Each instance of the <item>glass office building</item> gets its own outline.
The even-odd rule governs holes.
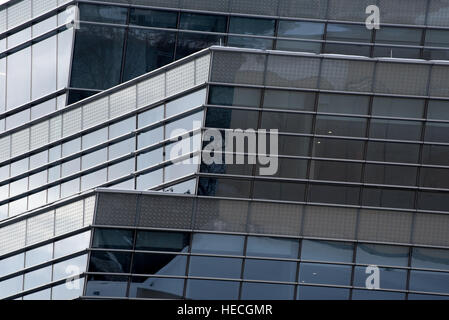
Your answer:
[[[449,0],[392,1],[294,0],[265,1],[257,7],[253,1],[142,0],[138,1],[48,1],[12,0],[0,7],[0,299],[99,299],[103,298],[168,299],[441,299],[449,298],[449,63],[446,56],[449,49]],[[274,176],[260,176],[260,164],[202,164],[203,134],[208,128],[225,132],[235,129],[278,129],[278,170]],[[381,29],[370,31],[365,26],[365,7],[375,2],[381,9]],[[372,265],[379,267],[380,288],[373,290],[366,289],[366,267]],[[79,8],[80,26],[67,25],[75,11],[72,6]]]

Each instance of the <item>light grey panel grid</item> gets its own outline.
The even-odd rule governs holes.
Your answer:
[[[359,222],[357,239],[361,240],[374,241],[394,242],[401,243],[409,243],[410,241],[413,216],[413,213],[405,212],[375,211],[377,210],[361,210],[359,214]]]
[[[20,24],[25,21],[29,20],[32,18],[31,5],[31,0],[23,0],[9,7],[8,7],[7,11],[8,17],[7,22],[8,20],[8,29],[10,29]]]
[[[268,58],[266,81],[266,85],[271,86],[293,87],[308,88],[316,88],[317,86],[319,74],[320,60],[316,58],[300,57],[288,56],[270,55]]]
[[[93,224],[93,220],[95,209],[96,197],[94,196],[87,198],[84,201],[84,221],[83,225],[86,226],[92,225]]]
[[[100,193],[97,199],[98,202],[97,209],[94,220],[94,223],[100,225],[123,226],[136,226],[136,215],[137,195],[132,194]]]
[[[449,66],[442,66],[434,65],[432,68],[430,83],[430,95],[438,97],[449,97]]]
[[[257,0],[257,4],[252,0],[230,0],[230,13],[242,13],[251,14],[262,15],[277,16],[278,2],[282,0]]]
[[[12,134],[11,139],[11,156],[13,157],[26,152],[29,151],[29,144],[30,138],[29,133],[30,135],[30,129],[28,128],[20,131]]]
[[[381,23],[409,24],[418,25],[424,25],[425,23],[428,0],[379,0],[379,5],[381,17]]]
[[[2,255],[22,248],[25,246],[26,234],[26,221],[22,221],[17,223],[9,225],[0,229],[0,255]]]
[[[166,96],[170,96],[181,92],[195,85],[195,62],[194,61],[187,63],[173,69],[167,72],[166,79]]]
[[[137,101],[136,103],[137,98],[136,93],[136,87],[135,85],[128,88],[119,91],[115,93],[110,96],[110,118],[114,118],[128,112],[136,109]]]
[[[83,107],[83,129],[85,129],[102,123],[108,120],[108,116],[109,112],[108,110],[109,104],[109,97],[105,97],[96,101],[95,101],[88,104]]]
[[[421,95],[427,95],[427,86],[429,77],[430,65],[403,63],[399,63],[379,62],[377,65],[375,80],[375,92],[382,93]]]
[[[364,22],[367,16],[365,12],[368,5],[376,4],[374,0],[356,0],[358,1],[350,0],[329,0],[328,18],[332,20],[354,21],[359,22]]]
[[[199,230],[210,231],[233,232],[246,232],[247,218],[249,203],[244,201],[221,200],[213,199],[198,199],[194,225],[194,229]]]
[[[357,214],[356,210],[344,208],[326,207],[307,206],[304,213],[305,215],[303,229],[303,236],[318,237],[344,239],[355,239]]]
[[[33,0],[33,17],[36,17],[43,13],[48,11],[52,9],[57,7],[57,0]]]
[[[156,76],[147,80],[143,81],[137,85],[137,92],[138,108],[143,107],[155,102],[159,100],[164,98],[165,94],[165,73],[160,75]]]
[[[247,230],[249,233],[262,234],[266,234],[287,235],[296,236],[300,235],[303,210],[303,206],[291,204],[268,203],[262,202],[255,202],[251,204],[249,220]]]
[[[374,62],[364,61],[343,60],[331,59],[324,59],[321,72],[320,89],[339,90],[361,92],[371,92],[374,72]]]
[[[279,4],[279,15],[283,17],[298,17],[307,18],[326,19],[327,4],[328,0],[282,0]]]
[[[64,113],[63,116],[63,137],[66,137],[72,135],[81,131],[82,127],[81,123],[82,121],[81,116],[82,118],[81,108],[77,108]]]
[[[198,10],[212,11],[221,12],[228,12],[229,10],[229,0],[216,0],[212,1],[208,0],[181,0],[181,8],[185,9]]]
[[[207,82],[208,78],[209,78],[210,60],[211,56],[210,55],[206,55],[206,56],[198,58],[195,62],[195,85],[199,85]]]
[[[7,137],[0,138],[0,151],[1,149],[0,156],[0,161],[2,161],[6,160],[10,158],[10,136],[5,136]]]
[[[138,216],[138,227],[151,227],[177,229],[191,229],[193,208],[193,198],[180,198],[158,197],[142,195],[140,199],[140,204]]]
[[[7,18],[6,11],[7,10],[4,10],[0,11],[0,33],[6,31],[7,27],[7,21],[6,16]]]
[[[49,120],[50,126],[50,139],[49,137],[50,142],[53,142],[61,138],[62,136],[62,116],[60,115],[53,117]]]
[[[60,235],[79,229],[83,228],[83,210],[84,204],[83,200],[81,200],[56,209],[55,215],[55,234],[56,236]]]
[[[39,123],[31,127],[30,146],[31,151],[32,150],[41,147],[49,143],[49,124],[48,120],[43,122]]]
[[[30,218],[27,221],[27,231],[26,244],[30,245],[44,241],[53,237],[54,235],[54,230],[55,212],[52,211]]]
[[[266,55],[258,54],[254,54],[235,52],[215,52],[213,56],[212,71],[212,81],[217,82],[230,83],[251,84],[262,85],[263,83],[265,63]]]
[[[428,15],[427,20],[427,24],[430,26],[449,26],[449,0],[430,0]]]
[[[414,225],[413,234],[413,243],[416,244],[430,245],[441,246],[449,246],[449,215],[433,214],[429,214],[417,213]]]

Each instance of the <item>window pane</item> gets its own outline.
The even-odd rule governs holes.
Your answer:
[[[306,286],[300,286],[298,290],[298,299],[301,300],[349,300],[349,289],[335,288],[328,287]]]
[[[33,100],[55,91],[56,89],[56,50],[56,37],[52,37],[39,42],[33,46],[32,51],[32,98]]]
[[[366,135],[366,127],[367,123],[366,119],[361,118],[349,117],[327,116],[317,116],[316,125],[316,133],[320,135],[344,136],[365,137]]]
[[[195,107],[197,107],[205,104],[206,96],[206,89],[201,90],[177,99],[169,102],[166,105],[166,116],[167,118],[186,111]]]
[[[274,34],[275,20],[265,19],[260,19],[237,17],[231,17],[230,22],[229,33],[241,34],[260,35],[267,36],[273,36]]]
[[[43,246],[26,252],[26,260],[25,266],[26,268],[44,263],[49,261],[52,260],[53,254],[53,244],[49,244],[44,246]]]
[[[384,97],[374,97],[372,114],[376,116],[396,117],[411,118],[422,118],[424,113],[424,107],[425,101],[420,99],[404,99]]]
[[[281,200],[290,201],[304,201],[305,184],[301,183],[285,183],[277,182],[259,181],[255,181],[254,186],[254,198],[263,199]]]
[[[321,53],[322,42],[296,41],[298,40],[277,40],[276,43],[276,50],[299,52]]]
[[[227,18],[226,16],[214,15],[197,14],[189,13],[182,13],[180,20],[180,29],[193,30],[201,31],[218,32],[226,32],[226,24]]]
[[[233,129],[252,129],[257,128],[257,124],[258,112],[240,110],[226,109],[212,108],[208,108],[206,118],[206,127],[214,128]]]
[[[138,115],[138,128],[142,128],[151,124],[153,124],[160,121],[164,119],[164,107],[163,105],[161,106],[155,107],[147,111],[143,112]]]
[[[407,269],[379,268],[380,289],[391,289],[404,290],[406,289],[407,275]],[[355,267],[354,282],[354,286],[359,287],[366,288],[366,283],[372,272],[366,272],[367,268],[365,267]]]
[[[61,257],[74,253],[84,250],[89,247],[90,237],[90,231],[77,235],[55,242],[54,257],[55,259]]]
[[[0,299],[2,299],[6,297],[11,296],[22,291],[23,277],[22,275],[20,276],[3,281],[0,284]]]
[[[10,55],[7,58],[7,110],[14,108],[27,102],[30,100],[31,87],[31,47],[30,47]]]
[[[239,289],[240,285],[239,282],[222,281],[188,280],[187,284],[186,299],[203,300],[237,300],[239,295]]]
[[[404,300],[405,298],[405,293],[393,292],[382,291],[374,290],[353,290],[352,297],[353,300]]]
[[[322,203],[347,204],[348,205],[358,205],[359,201],[359,194],[360,192],[359,187],[344,186],[330,185],[312,184],[309,189],[309,202]]]
[[[375,161],[392,162],[414,163],[418,163],[419,159],[419,145],[417,144],[380,142],[368,141],[367,156],[367,160]]]
[[[127,289],[128,283],[128,278],[123,276],[110,276],[94,275],[90,275],[86,287],[86,295],[96,297],[125,297]]]
[[[290,262],[271,260],[257,260],[247,259],[245,263],[244,277],[245,279],[256,280],[277,281],[294,282],[296,278],[297,266],[297,262]]]
[[[220,35],[208,34],[199,34],[184,32],[179,32],[178,37],[176,51],[176,60],[180,59],[196,52],[214,45],[224,44],[225,37]]]
[[[87,265],[87,254],[82,256],[78,257],[58,263],[53,266],[53,281],[55,281],[68,278],[73,279],[73,277],[80,274],[85,272]],[[77,281],[76,279],[71,281]]]
[[[292,300],[294,293],[294,286],[292,285],[263,284],[261,283],[244,283],[242,287],[242,299],[245,300]]]
[[[42,286],[51,282],[52,272],[52,267],[50,266],[45,268],[44,268],[33,271],[25,274],[24,279],[24,290],[26,290]]]
[[[409,186],[415,186],[417,178],[417,168],[415,167],[394,166],[382,165],[375,165],[367,164],[365,168],[365,182],[369,183],[378,184],[402,185]]]
[[[320,261],[331,262],[352,262],[353,252],[353,244],[350,243],[340,242],[320,241],[310,240],[303,240],[302,244],[301,255],[302,260]]]
[[[135,253],[133,260],[133,264],[132,273],[137,274],[169,275],[173,276],[176,275],[181,276],[185,276],[186,272],[187,256],[181,256],[162,254],[151,254]]]
[[[427,118],[431,119],[442,120],[449,120],[449,101],[437,100],[429,100],[428,106],[427,117]]]
[[[52,300],[73,300],[83,295],[84,282],[84,278],[83,278],[79,280],[79,289],[74,288],[72,289],[68,289],[66,285],[66,283],[56,286],[52,288]]]
[[[409,28],[387,27],[383,27],[376,31],[376,43],[400,44],[405,45],[421,45],[421,40],[422,30],[418,29]]]
[[[410,274],[410,290],[417,291],[431,292],[444,293],[449,293],[449,273],[438,272],[416,271],[412,270]]]
[[[129,298],[136,298],[159,299],[181,299],[183,295],[184,283],[184,279],[153,278],[141,277],[133,277],[130,284],[129,293]]]
[[[2,259],[0,261],[0,277],[16,272],[23,269],[24,267],[24,254],[22,253],[8,258]]]
[[[421,138],[422,122],[412,121],[386,120],[380,119],[374,119],[371,121],[370,132],[370,137],[373,138],[385,139],[406,140],[420,140]]]
[[[365,115],[368,113],[369,103],[369,97],[365,96],[348,95],[334,94],[320,94],[319,99],[318,112],[333,113],[352,114],[356,114]]]
[[[145,26],[149,27],[170,28],[176,28],[178,16],[177,12],[165,11],[154,10],[136,9],[131,9],[130,16],[130,24]]]
[[[199,183],[199,189],[198,191],[199,195],[212,196],[217,196],[243,198],[248,198],[250,194],[250,190],[251,182],[244,180],[221,179],[209,178],[200,178]]]
[[[87,149],[102,143],[108,140],[108,127],[101,129],[85,135],[82,138],[82,146],[83,150]]]
[[[233,87],[215,86],[211,86],[209,93],[209,104],[215,105],[234,106],[255,107],[259,107],[261,98],[261,90],[259,89],[245,88]]]
[[[316,284],[322,284],[345,285],[350,285],[351,280],[352,268],[351,266],[338,265],[305,263],[301,263],[299,273],[299,283]]]
[[[339,181],[356,182],[360,182],[361,178],[362,166],[361,164],[349,163],[342,162],[320,161],[312,161],[311,166],[311,179],[327,181]]]
[[[269,50],[273,49],[273,40],[269,39],[261,38],[247,37],[243,37],[229,36],[227,45],[229,46],[245,48],[251,48],[258,49]]]
[[[236,255],[240,256],[243,255],[244,236],[216,235],[212,234],[195,234],[193,238],[192,247],[192,253],[212,254],[231,255]]]
[[[91,253],[90,259],[89,270],[91,272],[99,272],[122,273],[130,273],[131,254],[122,252],[97,252],[95,251]]]
[[[358,244],[357,249],[356,262],[362,264],[374,265],[393,266],[402,266],[406,267],[408,265],[409,251],[409,247],[393,246],[382,245],[368,244]]]
[[[411,266],[415,268],[425,268],[434,269],[449,270],[449,250],[436,249],[420,248],[413,248]]]
[[[285,239],[266,237],[248,237],[247,248],[246,255],[256,257],[270,257],[287,258],[296,259],[298,255],[299,244],[298,240],[290,239]]]
[[[192,256],[190,259],[189,275],[192,276],[203,277],[226,278],[230,278],[239,279],[241,275],[242,265],[242,259],[222,258],[206,257],[202,257]]]
[[[134,235],[133,231],[128,230],[112,229],[96,229],[94,233],[93,246],[95,248],[125,249],[132,249],[133,245],[133,241]]]
[[[415,195],[415,191],[393,189],[381,188],[365,188],[363,191],[363,205],[366,206],[376,207],[397,208],[405,208],[410,209],[414,208]]]
[[[314,111],[315,105],[315,100],[316,96],[315,93],[305,92],[288,91],[278,90],[265,90],[264,101],[263,108],[280,109],[302,110],[307,111]]]
[[[311,133],[312,129],[313,115],[297,114],[288,113],[268,112],[262,112],[261,129],[279,129],[280,132],[297,133],[304,133],[306,134]]]
[[[447,123],[439,123],[427,122],[426,125],[424,141],[438,142],[447,143],[449,142],[449,124]]]
[[[137,234],[136,246],[136,250],[160,251],[181,252],[188,252],[189,247],[190,243],[190,235],[186,233],[155,232],[149,231],[139,231]]]
[[[363,159],[363,155],[365,143],[364,141],[323,138],[316,138],[314,142],[313,149],[313,157],[330,158],[335,158],[346,159],[359,160]]]
[[[126,24],[127,16],[127,8],[115,6],[97,5],[83,4],[79,4],[80,14],[80,21],[91,21],[107,23]]]
[[[364,26],[359,25],[343,24],[328,24],[327,28],[327,32],[326,39],[329,40],[337,41],[360,42],[371,42],[371,31]]]
[[[278,37],[286,37],[306,39],[314,39],[318,40],[322,39],[324,31],[324,24],[320,23],[300,21],[289,21],[281,20],[279,23]]]

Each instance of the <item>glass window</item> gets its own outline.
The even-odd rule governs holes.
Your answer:
[[[350,285],[351,280],[352,268],[351,266],[341,265],[323,264],[305,263],[301,263],[299,273],[299,282],[303,284],[317,284],[340,285]]]
[[[178,13],[174,11],[168,11],[150,10],[133,8],[130,12],[130,24],[145,26],[149,27],[170,28],[176,28],[177,24],[178,17]]]
[[[66,162],[62,164],[62,177],[70,176],[71,175],[79,172],[80,170],[80,162],[81,164],[80,158],[76,158],[76,159]]]
[[[256,107],[260,107],[261,93],[261,89],[245,88],[235,87],[215,86],[211,86],[209,93],[209,104],[216,105],[233,106]]]
[[[273,260],[259,260],[247,259],[245,262],[244,279],[256,280],[277,281],[293,282],[296,280],[297,264],[296,262],[289,262]]]
[[[373,55],[375,57],[385,57],[390,58],[392,57],[397,58],[416,59],[420,59],[421,57],[421,50],[418,48],[412,48],[396,47],[375,45]]]
[[[179,252],[187,252],[189,248],[190,242],[190,235],[186,233],[160,232],[152,231],[138,231],[137,234],[136,246],[136,250],[158,251]]]
[[[239,295],[240,282],[222,281],[194,280],[187,280],[186,299],[203,300],[238,300]]]
[[[330,23],[327,27],[327,31],[326,38],[328,40],[338,41],[359,42],[371,42],[371,31],[364,26],[360,25],[344,24],[334,24]]]
[[[294,295],[294,286],[292,285],[268,284],[260,283],[243,283],[242,290],[242,294],[241,299],[246,300],[292,300]]]
[[[172,138],[179,134],[179,129],[181,128],[184,130],[189,131],[201,128],[203,122],[204,112],[205,111],[201,111],[199,112],[189,116],[187,116],[179,120],[172,122],[166,125],[165,130],[165,138]]]
[[[353,300],[404,300],[405,298],[405,293],[395,292],[382,291],[376,290],[353,290],[352,297]]]
[[[316,261],[331,262],[352,262],[353,252],[353,244],[348,242],[337,242],[323,241],[307,240],[303,240],[302,244],[301,255],[302,260]]]
[[[299,40],[277,40],[276,43],[276,50],[299,52],[321,53],[321,51],[322,43],[320,42],[298,41]]]
[[[316,121],[316,134],[322,135],[343,136],[366,137],[366,130],[367,120],[363,118],[349,117],[327,116],[317,116]]]
[[[108,167],[108,181],[111,181],[128,175],[134,172],[135,168],[135,162],[134,158],[131,158],[131,159],[112,165]]]
[[[225,35],[206,34],[202,34],[183,32],[179,32],[178,35],[176,50],[176,55],[175,59],[178,60],[196,52],[214,45],[224,44]]]
[[[212,196],[234,197],[239,198],[248,198],[250,194],[250,188],[251,184],[249,181],[241,180],[224,179],[206,178],[200,178],[198,191],[199,195]]]
[[[283,37],[320,40],[323,38],[324,28],[324,23],[320,23],[300,21],[296,21],[280,20],[279,25],[278,36]]]
[[[144,148],[158,143],[164,140],[164,129],[163,127],[159,127],[154,129],[138,134],[138,149]]]
[[[25,265],[26,268],[41,264],[49,261],[52,260],[53,254],[53,244],[50,244],[43,246],[26,252]]]
[[[116,27],[82,24],[80,29],[77,32],[75,44],[71,78],[71,87],[103,90],[114,86],[120,83],[120,76],[121,70],[125,29]]]
[[[95,131],[85,135],[83,135],[82,140],[82,146],[83,150],[87,149],[102,143],[106,142],[108,139],[108,128],[106,127]]]
[[[69,77],[71,64],[72,52],[72,46],[74,34],[73,30],[70,29],[65,31],[61,32],[57,35],[58,39],[57,67],[57,88],[61,89],[69,87]],[[85,95],[92,95],[92,92],[78,91],[83,93]],[[65,100],[64,103],[65,106]]]
[[[439,100],[429,100],[428,105],[427,118],[431,119],[440,120],[449,120],[449,101]]]
[[[426,32],[425,46],[440,47],[449,47],[449,32],[446,30],[431,29],[427,29]]]
[[[31,28],[26,28],[22,30],[14,33],[10,35],[7,39],[7,48],[10,49],[15,47],[31,39]]]
[[[18,293],[22,291],[23,280],[23,276],[22,275],[20,276],[3,281],[0,284],[0,299],[7,298],[5,297],[11,296]]]
[[[226,258],[204,257],[193,256],[190,258],[189,275],[192,276],[203,277],[226,278],[231,278],[238,279],[241,277],[242,265],[242,259]]]
[[[8,110],[23,104],[30,100],[31,86],[31,47],[22,50],[8,56],[7,59],[7,108]]]
[[[95,229],[92,247],[97,248],[120,249],[132,249],[133,246],[134,232],[130,230],[112,229]]]
[[[166,116],[167,118],[181,113],[193,108],[200,106],[205,104],[206,96],[206,89],[201,89],[203,90],[198,91],[177,99],[169,102],[166,105]]]
[[[258,122],[258,112],[239,110],[229,109],[211,108],[207,108],[206,122],[205,126],[212,128],[235,129],[253,129],[257,128]]]
[[[51,292],[51,288],[44,290],[31,294],[23,296],[23,300],[36,300],[40,301],[45,300],[50,300]]]
[[[9,203],[9,217],[12,217],[25,212],[27,211],[27,198],[23,198]]]
[[[160,163],[163,162],[163,150],[164,149],[160,148],[149,152],[143,153],[137,156],[137,170],[140,170],[151,167]]]
[[[52,272],[52,267],[50,266],[30,272],[25,274],[24,279],[24,290],[26,290],[38,287],[47,284],[51,282]]]
[[[406,289],[407,275],[407,270],[405,269],[383,268],[379,268],[380,289],[389,289],[404,290]],[[366,283],[372,272],[367,272],[367,268],[363,267],[357,266],[354,272],[354,286],[364,288],[366,287]]]
[[[57,17],[56,15],[37,23],[32,26],[32,33],[33,37],[46,33],[57,27]]]
[[[246,253],[247,256],[260,257],[271,257],[296,259],[298,256],[299,243],[298,240],[292,239],[286,239],[266,237],[248,237]]]
[[[449,270],[449,250],[438,249],[422,248],[412,248],[412,255],[411,266],[415,268],[423,268],[434,269]]]
[[[379,188],[364,188],[363,193],[363,205],[368,206],[376,207],[399,208],[407,208],[409,209],[414,208],[415,191],[395,189]]]
[[[42,117],[56,110],[56,99],[50,99],[31,108],[31,120],[34,120]]]
[[[84,175],[81,178],[81,191],[85,191],[86,190],[91,189],[107,182],[107,170],[105,167],[104,169],[98,170],[92,173]]]
[[[10,116],[6,117],[5,124],[6,130],[10,130],[11,129],[19,126],[25,124],[25,123],[30,121],[30,109],[27,109],[20,112],[14,114]]]
[[[218,15],[195,14],[193,13],[182,13],[180,20],[180,29],[193,30],[201,31],[218,32],[222,32],[222,33],[226,32],[227,18],[226,16]]]
[[[90,239],[90,231],[89,231],[55,242],[54,253],[54,257],[55,259],[75,253],[81,251],[85,250],[89,247]]]
[[[422,167],[420,173],[420,185],[425,187],[442,188],[449,188],[449,170],[447,169],[429,168]]]
[[[410,290],[415,291],[419,291],[441,293],[449,293],[449,274],[444,272],[436,272],[420,271],[412,270],[410,273]]]
[[[341,162],[327,161],[311,161],[311,179],[327,181],[336,181],[359,182],[361,181],[362,164]]]
[[[273,48],[273,40],[271,39],[260,38],[250,37],[244,37],[230,36],[229,35],[227,44],[228,46],[246,48],[250,48],[266,50],[272,50]]]
[[[127,43],[126,58],[124,69],[124,81],[130,80],[141,75],[173,62],[174,58],[176,33],[172,32],[156,30],[130,29],[128,33]]]
[[[99,272],[122,273],[130,273],[131,253],[119,252],[99,251],[95,251],[91,253],[89,267],[89,272]]]
[[[308,170],[308,160],[293,159],[283,158],[279,158],[278,161],[279,162],[278,167],[278,171],[272,176],[287,178],[306,179]],[[261,173],[260,169],[265,166],[263,166],[258,165],[257,173]]]
[[[138,115],[138,128],[142,128],[151,124],[153,124],[160,121],[164,119],[164,107],[163,105],[161,106],[155,107],[147,111],[143,112]]]
[[[185,276],[186,272],[187,256],[182,256],[162,254],[154,254],[134,253],[132,273],[137,274],[146,274],[178,276]]]
[[[84,4],[79,4],[80,16],[80,21],[90,21],[107,23],[122,24],[126,24],[127,18],[127,8],[115,6],[100,5]]]
[[[370,137],[373,138],[385,139],[406,140],[421,140],[422,123],[417,121],[406,121],[394,120],[372,119],[370,127]]]
[[[413,163],[418,163],[419,159],[419,144],[399,143],[381,142],[369,141],[367,149],[367,160],[374,161],[390,162]]]
[[[236,255],[240,256],[243,255],[244,237],[242,236],[219,235],[217,234],[194,234],[192,244],[192,253],[211,254],[232,255]]]
[[[414,294],[410,293],[408,296],[408,300],[448,300],[449,298],[449,296],[434,295],[426,294]]]
[[[83,295],[84,283],[84,278],[78,280],[80,284],[76,287],[69,289],[67,288],[66,283],[56,286],[52,288],[52,300],[73,300]]]
[[[184,279],[155,278],[153,277],[132,277],[129,290],[129,298],[166,299],[181,299],[183,295],[184,283]]]
[[[309,189],[309,202],[322,203],[347,204],[348,205],[358,205],[359,199],[360,187],[345,186],[337,185],[312,184]]]
[[[137,178],[136,186],[136,190],[143,191],[145,191],[155,187],[163,183],[163,170],[161,169],[159,170],[148,173],[140,175]]]
[[[108,155],[108,150],[107,148],[103,148],[94,152],[92,152],[83,156],[81,160],[82,170],[96,166],[101,164],[107,161]],[[63,163],[63,167],[64,169],[64,165]]]
[[[332,113],[353,114],[357,114],[364,115],[368,114],[369,103],[370,99],[368,96],[347,95],[335,94],[320,94],[319,97],[318,112]]]
[[[412,186],[416,185],[417,167],[394,166],[392,165],[379,165],[367,164],[365,168],[365,182],[369,183],[378,184],[403,185],[408,186]]]
[[[87,282],[86,289],[86,295],[94,297],[125,297],[128,285],[128,277],[122,276],[96,275],[90,275]]]
[[[28,189],[28,177],[21,179],[10,183],[10,197],[12,197],[18,195],[27,191]]]
[[[424,139],[426,141],[437,142],[448,143],[449,141],[449,124],[447,123],[426,122],[425,136]]]
[[[53,281],[56,281],[67,278],[72,278],[75,276],[85,272],[87,265],[87,255],[83,255],[75,258],[58,263],[53,266]],[[75,281],[80,281],[78,280],[72,280]]]
[[[22,252],[21,254],[15,255],[11,257],[3,259],[0,260],[0,277],[22,270],[24,267],[24,255]],[[1,289],[1,284],[0,287]]]
[[[279,129],[280,132],[299,133],[311,133],[312,129],[313,117],[312,115],[298,114],[289,113],[269,112],[262,112],[261,129]]]
[[[302,111],[314,111],[315,107],[315,102],[316,94],[309,92],[288,91],[280,90],[265,90],[263,107],[271,109],[286,109]]]
[[[365,244],[361,243],[357,245],[356,262],[362,264],[372,265],[395,266],[402,266],[404,267],[408,266],[409,251],[409,247],[395,246],[382,245],[370,244]]]
[[[304,201],[305,188],[305,184],[301,183],[285,183],[279,182],[259,181],[255,181],[254,184],[253,198],[264,199],[280,200],[291,201]]]
[[[229,31],[230,33],[241,34],[259,35],[266,36],[273,36],[275,27],[275,20],[271,19],[260,19],[240,17],[231,17]]]
[[[422,33],[422,29],[407,28],[389,27],[383,27],[376,31],[376,43],[398,44],[407,45],[414,45],[419,46],[421,43]]]
[[[349,294],[350,290],[342,288],[323,287],[313,286],[300,286],[298,289],[298,299],[301,300],[349,300]]]
[[[419,208],[424,210],[447,211],[449,211],[449,204],[447,200],[447,193],[443,192],[430,192],[421,191],[420,193],[419,191],[418,206]]]
[[[50,93],[54,92],[56,89],[56,66],[57,46],[56,48],[57,41],[56,37],[52,37],[34,44],[32,48],[32,98],[33,100]]]
[[[109,126],[109,139],[113,139],[119,137],[132,131],[136,129],[136,119],[135,117],[131,117],[126,119],[119,122],[113,124]]]
[[[76,153],[80,151],[81,149],[81,138],[77,138],[69,141],[62,144],[62,157],[65,157],[74,153]]]
[[[377,116],[395,117],[412,118],[422,118],[424,113],[424,109],[425,101],[420,99],[404,99],[400,98],[380,97],[374,97],[372,111],[372,115]]]
[[[110,160],[118,158],[122,156],[128,155],[136,149],[135,146],[135,139],[134,137],[129,139],[113,144],[109,146],[109,156],[108,154],[109,160]]]
[[[27,171],[28,171],[28,158],[26,158],[21,160],[13,162],[11,165],[11,175],[9,176],[13,177],[17,175],[21,174]]]
[[[323,53],[340,54],[349,55],[368,56],[369,58],[371,49],[369,45],[352,44],[348,44],[334,43],[326,42],[324,48]]]
[[[357,140],[331,139],[329,138],[316,138],[313,145],[313,153],[312,153],[314,157],[329,158],[335,158],[346,159],[359,160],[363,159],[363,157],[365,142]]]

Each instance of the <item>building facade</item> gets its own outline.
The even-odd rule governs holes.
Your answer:
[[[17,299],[129,298],[146,299],[444,299],[449,297],[449,179],[449,63],[447,59],[449,1],[374,1],[381,9],[381,29],[369,31],[365,25],[367,1],[267,1],[256,7],[252,1],[146,1],[94,3],[87,1],[25,1],[12,1],[0,6],[0,252],[0,298]],[[204,163],[204,133],[211,129],[224,134],[237,130],[276,130],[278,171],[269,176],[260,173],[264,165],[248,161],[254,154],[244,149],[244,164]],[[377,267],[380,283],[373,289],[368,289],[368,269]],[[69,25],[75,4],[79,10],[80,24]],[[220,149],[220,157],[230,155]]]

